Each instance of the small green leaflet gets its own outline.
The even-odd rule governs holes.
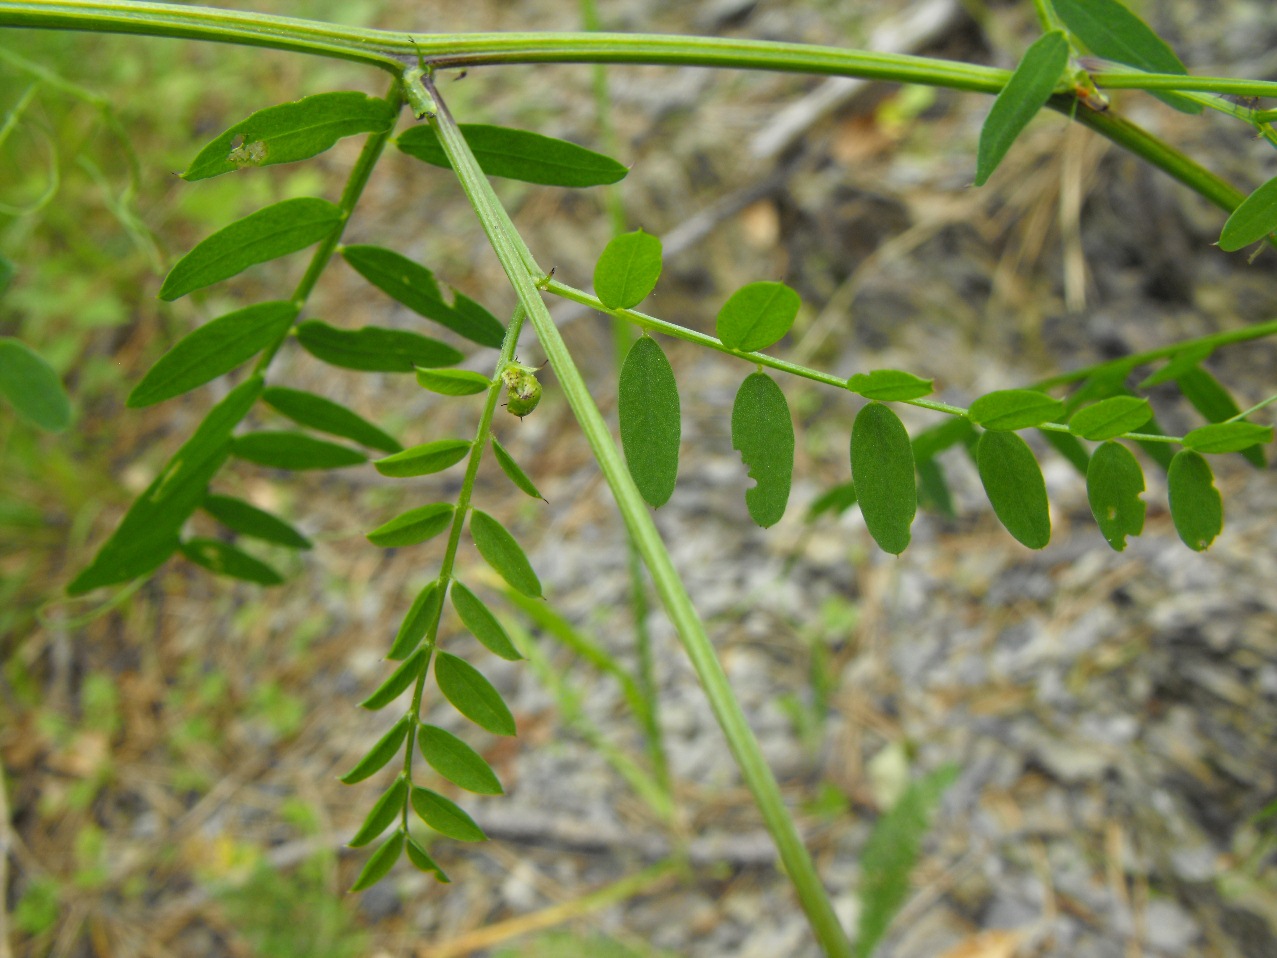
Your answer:
[[[418,742],[423,756],[433,769],[446,779],[462,788],[475,793],[497,795],[503,794],[503,789],[497,777],[486,761],[466,743],[446,730],[424,723],[418,730]]]
[[[1047,101],[1064,72],[1069,52],[1068,41],[1063,31],[1055,30],[1045,34],[1031,45],[995,101],[983,125],[979,141],[975,187],[984,185],[1008,151],[1015,140]]]
[[[401,813],[408,797],[409,785],[403,777],[399,777],[375,804],[355,836],[347,843],[348,847],[361,847],[368,844],[383,833]]]
[[[520,661],[523,657],[514,646],[504,628],[483,602],[461,583],[454,581],[451,590],[452,603],[463,624],[479,642],[496,655],[509,661]]]
[[[778,342],[791,328],[801,305],[799,294],[783,283],[763,281],[748,284],[735,292],[720,309],[716,322],[716,333],[721,342],[729,348],[745,352],[761,350]]]
[[[1037,462],[1027,443],[1013,432],[988,431],[981,434],[977,447],[977,467],[988,498],[998,519],[1016,540],[1033,549],[1045,548],[1050,538],[1049,508],[1044,480]]]
[[[1220,454],[1241,451],[1262,443],[1269,443],[1273,441],[1273,428],[1244,421],[1234,421],[1209,425],[1192,430],[1183,439],[1184,447],[1200,453],[1211,454]]]
[[[282,387],[269,387],[263,392],[262,399],[278,411],[301,425],[352,440],[365,446],[394,453],[403,449],[397,440],[344,406],[309,392]]]
[[[1144,476],[1137,460],[1125,446],[1110,440],[1098,447],[1092,455],[1086,477],[1088,497],[1092,512],[1103,536],[1112,548],[1119,552],[1125,549],[1127,536],[1138,536],[1143,529],[1146,507],[1139,495],[1145,490]]]
[[[1142,21],[1118,0],[1053,0],[1054,9],[1069,31],[1095,55],[1153,73],[1185,75],[1188,71],[1173,50]],[[1155,96],[1182,112],[1193,114],[1200,113],[1203,107],[1170,93],[1153,92]]]
[[[447,798],[432,791],[419,787],[413,787],[411,795],[411,802],[414,809],[423,822],[439,833],[459,841],[475,842],[487,840],[487,836],[461,808]]]
[[[628,169],[614,159],[569,142],[522,130],[479,124],[460,124],[460,130],[484,174],[543,185],[571,187],[586,187],[615,183],[627,175]],[[431,165],[447,169],[452,168],[432,126],[422,125],[408,129],[398,137],[397,144],[401,151]]]
[[[416,369],[417,382],[424,388],[442,395],[455,396],[473,395],[484,391],[492,385],[492,380],[479,373],[466,370],[450,370]]]
[[[395,300],[422,316],[437,322],[464,337],[482,345],[497,348],[501,347],[505,331],[501,323],[471,300],[472,309],[464,314],[447,304],[431,271],[396,252],[371,245],[345,246],[340,253],[351,266],[373,285]]]
[[[385,548],[402,547],[420,544],[447,529],[452,520],[454,506],[450,503],[431,503],[410,510],[385,523],[367,534],[367,538],[375,545]]]
[[[326,151],[341,138],[367,132],[383,132],[394,122],[396,112],[388,102],[359,92],[343,91],[315,95],[258,111],[231,127],[203,148],[181,177],[188,181],[196,181],[253,166],[265,166],[300,161]]]
[[[145,407],[185,393],[232,370],[284,336],[297,316],[297,308],[291,303],[278,301],[258,304],[226,314],[200,327],[180,340],[154,364],[129,395],[126,405],[131,408]]]
[[[44,431],[56,433],[64,431],[71,422],[71,407],[69,398],[57,374],[44,358],[18,339],[0,336],[0,394],[7,398],[21,418]]]
[[[293,527],[279,518],[240,499],[226,496],[209,494],[204,499],[201,506],[203,510],[227,527],[240,534],[296,549],[310,549],[313,545]]]
[[[420,591],[402,622],[388,656],[392,660],[402,659],[415,649],[438,618],[441,609],[443,593],[437,580],[429,583]]]
[[[681,411],[677,385],[672,368],[660,346],[653,338],[645,335],[633,342],[621,370],[618,388],[618,416],[622,445],[629,471],[643,499],[654,507],[659,507],[670,499],[676,484],[681,434]]]
[[[298,325],[296,332],[298,341],[307,352],[330,365],[362,371],[412,373],[419,367],[453,366],[464,358],[460,352],[441,342],[410,331],[368,326],[355,330],[340,329],[319,321],[309,321]]]
[[[1053,430],[1039,429],[1038,434],[1084,477],[1088,471],[1090,457],[1086,449],[1074,435]]]
[[[382,684],[366,699],[359,706],[370,711],[376,711],[388,705],[401,695],[418,679],[425,669],[429,661],[431,651],[429,647],[419,649],[402,662]]]
[[[329,469],[364,464],[368,459],[363,453],[345,446],[317,439],[301,433],[286,431],[257,431],[236,437],[231,443],[231,454],[238,458],[271,468],[294,470]]]
[[[1115,396],[1078,410],[1070,418],[1068,423],[1071,434],[1093,441],[1109,440],[1133,431],[1146,424],[1152,417],[1152,408],[1145,398],[1131,396]]]
[[[1214,485],[1213,474],[1206,460],[1199,453],[1189,450],[1183,450],[1175,455],[1168,471],[1168,496],[1172,520],[1181,539],[1189,548],[1199,552],[1207,549],[1223,528],[1222,498]]]
[[[182,525],[204,500],[208,483],[228,457],[231,440],[231,431],[255,403],[263,388],[262,378],[255,376],[238,386],[210,411],[193,435],[177,452],[148,488],[135,500],[114,533],[101,548],[91,564],[66,587],[69,595],[78,595],[98,587],[125,582],[154,570],[179,547],[178,533]]]
[[[850,390],[868,399],[883,401],[902,401],[924,397],[933,392],[934,380],[921,378],[907,372],[889,369],[873,370],[869,374],[859,373],[849,378],[847,384]]]
[[[1176,385],[1193,406],[1211,423],[1220,423],[1230,420],[1239,415],[1240,409],[1225,387],[1208,371],[1199,367],[1195,367],[1186,371],[1176,378]],[[1266,464],[1266,458],[1263,450],[1256,444],[1241,450],[1241,454],[1254,466],[1262,469]]]
[[[921,507],[933,510],[950,519],[956,518],[956,514],[943,468],[934,458],[915,461],[918,480],[918,502]]]
[[[1064,412],[1064,403],[1036,390],[1011,389],[992,392],[975,400],[968,409],[968,418],[986,429],[1012,431],[1056,420]]]
[[[377,471],[384,476],[397,478],[412,477],[435,473],[448,468],[466,458],[473,444],[469,440],[452,439],[436,441],[413,447],[385,458],[374,460],[373,464]]]
[[[463,715],[484,729],[497,735],[512,736],[517,734],[514,719],[498,692],[480,672],[463,659],[448,653],[437,652],[434,669],[436,681],[445,698]]]
[[[522,491],[532,497],[546,501],[537,488],[511,456],[493,435],[492,440],[492,446],[495,458],[499,466],[508,478]]]
[[[306,248],[324,238],[345,221],[341,209],[323,199],[302,197],[283,201],[256,212],[219,230],[197,245],[172,268],[162,285],[159,296],[162,300],[173,301],[187,294],[238,274],[249,267]]]
[[[746,490],[746,504],[751,517],[760,526],[766,528],[778,522],[784,514],[790,492],[794,461],[795,435],[787,401],[779,386],[766,374],[757,371],[745,379],[736,395],[732,416],[732,447],[738,450],[756,486]]]
[[[1232,213],[1223,226],[1218,245],[1224,251],[1235,251],[1267,237],[1277,228],[1277,177],[1267,181],[1247,197]]]
[[[1139,389],[1146,390],[1156,385],[1177,379],[1211,356],[1214,348],[1209,345],[1197,345],[1188,347],[1174,354],[1168,362],[1148,376],[1137,385]]]
[[[372,855],[351,887],[350,892],[362,891],[374,885],[387,875],[397,861],[403,850],[406,835],[401,831],[397,831],[384,842]]]
[[[949,448],[960,443],[973,443],[976,437],[974,428],[968,419],[960,417],[951,417],[916,434],[911,442],[915,460],[920,461],[932,458]]]
[[[808,508],[807,521],[812,521],[825,512],[830,512],[836,515],[840,515],[856,504],[857,499],[854,484],[849,481],[830,488],[812,501]]]
[[[479,510],[473,510],[470,519],[470,530],[477,549],[490,566],[495,570],[517,591],[531,598],[540,598],[542,594],[541,584],[521,548],[507,530],[493,517]]]
[[[908,546],[911,536],[910,529],[916,514],[917,496],[913,451],[906,429],[893,411],[880,403],[871,402],[860,411],[853,425],[850,450],[852,476],[858,502],[868,530],[880,548],[889,553],[899,555]]]
[[[409,834],[406,844],[406,848],[408,856],[413,865],[419,870],[426,873],[433,873],[437,881],[444,883],[451,883],[446,873],[434,861],[422,845]]]
[[[269,586],[282,584],[285,579],[278,572],[265,563],[242,551],[220,540],[196,537],[182,542],[179,549],[186,558],[216,574]]]
[[[405,739],[413,719],[412,714],[405,714],[395,724],[350,771],[339,779],[346,784],[354,784],[366,779],[387,765],[399,751]]]
[[[637,305],[653,291],[662,271],[662,243],[656,236],[638,230],[614,237],[607,245],[596,263],[593,278],[596,295],[605,306],[614,309],[628,309]]]

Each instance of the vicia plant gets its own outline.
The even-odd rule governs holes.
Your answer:
[[[670,499],[678,477],[681,411],[677,381],[659,339],[676,338],[716,351],[740,366],[742,380],[731,411],[731,435],[754,484],[740,491],[755,522],[772,527],[787,511],[796,437],[781,382],[795,376],[865,400],[849,436],[850,480],[817,501],[815,514],[858,506],[873,540],[889,554],[906,550],[919,503],[951,509],[940,453],[963,446],[973,458],[993,512],[1012,537],[1031,549],[1047,547],[1051,533],[1047,493],[1036,455],[1020,433],[1034,429],[1082,476],[1099,531],[1115,551],[1144,529],[1144,460],[1166,471],[1170,513],[1182,542],[1201,551],[1221,532],[1224,514],[1208,457],[1237,452],[1259,466],[1274,430],[1252,418],[1277,396],[1243,411],[1203,364],[1218,348],[1277,334],[1277,321],[1197,338],[980,397],[965,408],[932,399],[933,382],[902,369],[865,369],[847,378],[787,361],[781,348],[801,305],[794,289],[769,279],[744,285],[717,308],[714,336],[638,310],[660,280],[663,250],[657,237],[641,231],[618,234],[596,260],[591,293],[559,281],[528,248],[489,184],[489,176],[576,189],[615,183],[627,167],[595,151],[528,131],[457,121],[435,82],[439,69],[536,62],[651,63],[805,72],[944,86],[995,95],[971,168],[976,186],[986,182],[1029,121],[1045,106],[1061,112],[1169,173],[1225,210],[1219,246],[1228,251],[1270,241],[1277,224],[1277,179],[1248,197],[1119,114],[1105,91],[1143,89],[1182,111],[1218,110],[1240,119],[1277,146],[1273,112],[1236,100],[1277,95],[1277,83],[1189,75],[1172,50],[1117,0],[1034,0],[1043,31],[1012,72],[941,60],[784,43],[622,34],[402,34],[194,7],[146,3],[0,0],[0,25],[144,34],[242,43],[353,60],[391,73],[384,98],[340,90],[266,108],[235,122],[196,153],[182,177],[192,181],[311,159],[348,136],[364,140],[337,200],[305,196],[276,203],[219,229],[178,260],[161,285],[160,299],[174,301],[264,262],[309,250],[309,265],[295,289],[218,317],[177,342],[130,392],[129,407],[152,406],[229,375],[237,382],[184,442],[68,588],[76,595],[146,577],[176,554],[215,573],[271,586],[281,576],[251,553],[251,539],[305,550],[307,539],[281,518],[217,491],[219,475],[240,460],[286,470],[326,470],[366,464],[389,478],[465,470],[456,497],[419,505],[366,533],[373,546],[402,548],[445,537],[439,571],[409,607],[387,652],[388,676],[361,704],[390,712],[385,733],[342,780],[357,784],[397,761],[402,770],[375,802],[350,844],[375,846],[353,887],[363,890],[386,876],[401,857],[446,881],[420,837],[422,826],[458,841],[482,840],[483,832],[459,805],[436,790],[441,780],[477,794],[499,794],[503,787],[484,759],[462,739],[421,719],[423,704],[439,695],[474,724],[496,735],[515,735],[515,720],[497,690],[472,664],[436,643],[443,616],[452,616],[494,655],[516,661],[521,651],[483,598],[455,575],[465,534],[519,602],[542,606],[542,585],[519,543],[499,521],[472,502],[480,459],[490,451],[518,494],[540,498],[536,484],[491,434],[501,405],[518,417],[534,414],[543,391],[537,372],[514,355],[521,329],[530,324],[710,701],[822,947],[832,956],[854,953],[650,514]],[[454,173],[518,300],[505,322],[413,260],[380,245],[344,245],[343,230],[387,147]],[[299,350],[343,370],[414,375],[422,388],[473,406],[475,429],[408,448],[349,408],[278,382],[271,363],[282,350]],[[333,260],[342,260],[377,290],[469,344],[500,350],[487,373],[453,369],[466,357],[456,346],[420,333],[374,326],[350,329],[309,318],[308,298]],[[641,330],[621,367],[618,393],[619,449],[546,305],[546,296],[575,301]],[[48,429],[66,424],[55,382],[22,345],[4,340],[2,388],[22,414]],[[1182,436],[1165,434],[1145,393],[1169,382],[1202,414],[1204,424]],[[243,431],[240,423],[261,403],[293,422],[287,431]],[[937,421],[911,437],[893,407],[903,403],[931,411]],[[224,538],[191,537],[183,529],[198,509],[226,527]]]

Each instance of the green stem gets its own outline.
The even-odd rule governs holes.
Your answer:
[[[779,853],[817,938],[830,956],[849,958],[853,952],[779,789],[676,569],[580,372],[539,294],[536,275],[529,271],[495,208],[491,188],[437,89],[427,80],[428,88],[440,109],[433,122],[445,151],[520,302],[524,305],[566,398],[597,460],[627,527],[651,573],[656,588],[675,627],[762,816],[777,845]]]

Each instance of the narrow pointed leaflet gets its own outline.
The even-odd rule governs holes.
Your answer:
[[[411,795],[411,802],[414,809],[423,822],[439,833],[456,840],[470,842],[486,841],[487,837],[471,817],[452,801],[432,791],[419,787],[413,787]]]
[[[448,653],[438,652],[434,666],[436,682],[446,699],[463,715],[484,729],[497,735],[512,736],[516,734],[516,726],[512,715],[500,695],[487,679],[475,668],[463,659]]]
[[[473,510],[470,519],[470,531],[477,548],[487,563],[505,579],[514,589],[531,598],[540,598],[542,594],[541,584],[522,549],[506,529],[493,517],[479,510]]]
[[[504,628],[484,603],[460,582],[454,581],[450,591],[453,606],[463,624],[479,642],[496,655],[509,661],[517,661],[524,658],[514,646]]]
[[[755,485],[746,490],[746,504],[751,517],[760,526],[765,528],[776,524],[783,516],[790,492],[794,461],[795,437],[787,401],[779,386],[767,374],[756,372],[745,379],[737,393],[732,412],[732,446],[739,451]]]
[[[625,166],[611,158],[566,141],[523,130],[479,124],[460,124],[460,130],[484,174],[544,185],[580,188],[615,183],[629,172]],[[411,128],[399,136],[397,144],[401,151],[431,165],[449,169],[451,165],[433,127],[424,125]]]
[[[884,551],[898,555],[908,546],[911,538],[911,525],[916,515],[917,497],[913,452],[906,429],[894,412],[880,403],[871,402],[860,411],[853,425],[850,453],[852,475],[856,496],[869,533]]]
[[[374,467],[383,476],[400,478],[413,477],[435,473],[446,469],[466,458],[472,446],[469,440],[450,439],[439,440],[410,448],[373,462]]]
[[[444,531],[451,524],[454,508],[453,504],[440,502],[416,507],[392,519],[370,532],[366,536],[373,544],[385,548],[403,547],[420,544]]]
[[[974,185],[981,186],[987,181],[1019,135],[1050,97],[1066,66],[1069,50],[1067,39],[1063,31],[1047,32],[1029,47],[1004,88],[998,95],[983,125],[980,136]]]
[[[197,537],[183,541],[180,546],[181,553],[192,562],[216,574],[251,582],[261,585],[270,586],[282,584],[285,580],[275,569],[245,552],[217,539]]]
[[[21,417],[38,428],[55,433],[64,431],[71,422],[71,407],[70,400],[57,374],[45,359],[21,341],[10,337],[0,337],[0,394],[7,398]]]
[[[318,320],[301,323],[296,332],[298,341],[307,352],[330,365],[362,371],[412,373],[419,367],[449,366],[460,362],[464,357],[460,352],[444,343],[410,331],[377,327],[365,327],[354,330],[339,329]]]
[[[201,508],[223,525],[239,534],[295,549],[310,549],[313,544],[289,524],[276,516],[242,500],[229,496],[209,494],[203,500]]]
[[[1277,176],[1264,183],[1246,198],[1231,214],[1223,226],[1218,245],[1224,251],[1235,251],[1266,238],[1277,228]]]
[[[259,431],[238,436],[232,442],[231,451],[234,456],[267,467],[291,470],[329,469],[364,464],[368,459],[363,453],[345,446],[312,437],[302,433],[286,431]]]
[[[618,386],[618,416],[622,446],[630,473],[644,500],[653,507],[659,507],[669,500],[676,485],[681,437],[681,409],[676,380],[668,359],[654,339],[644,334],[632,344],[623,365]]]
[[[365,446],[392,453],[400,452],[403,448],[398,441],[354,412],[339,404],[310,392],[282,387],[268,387],[261,397],[269,405],[295,422],[308,427],[355,441]]]
[[[466,743],[450,732],[432,725],[424,724],[418,730],[418,743],[423,756],[435,771],[448,780],[462,788],[475,793],[497,795],[503,794],[503,788],[488,763]]]

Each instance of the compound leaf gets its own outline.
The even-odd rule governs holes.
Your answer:
[[[453,366],[464,358],[460,352],[444,343],[410,331],[369,326],[354,330],[340,329],[319,321],[312,320],[298,325],[296,332],[298,341],[307,352],[330,365],[362,371],[412,373],[419,367]]]
[[[71,422],[71,407],[69,398],[57,374],[44,358],[18,339],[0,336],[0,394],[6,397],[21,417],[42,430],[56,433],[64,431]]]
[[[1098,447],[1092,455],[1086,477],[1088,497],[1092,512],[1103,536],[1113,549],[1120,552],[1126,548],[1126,536],[1138,536],[1142,531],[1147,507],[1140,497],[1145,488],[1144,476],[1137,460],[1125,446],[1111,440]]]
[[[677,385],[672,368],[660,346],[654,339],[645,335],[636,340],[629,350],[621,371],[618,389],[618,416],[622,445],[629,470],[644,500],[654,507],[659,507],[669,500],[676,484],[681,433],[681,411]]]
[[[478,124],[461,124],[460,129],[484,174],[544,185],[571,187],[587,187],[618,182],[629,170],[614,159],[569,142],[526,131],[503,127]],[[449,169],[451,165],[433,128],[426,124],[410,128],[398,137],[397,144],[401,151],[431,165]]]
[[[298,423],[320,431],[350,439],[365,446],[394,453],[403,449],[397,440],[344,406],[310,392],[282,387],[269,387],[263,393],[263,400],[278,411]]]
[[[204,500],[208,483],[227,458],[231,444],[231,432],[256,401],[263,388],[263,380],[256,375],[237,387],[212,409],[191,437],[177,452],[151,484],[133,503],[116,530],[101,548],[91,564],[66,587],[69,594],[78,595],[98,587],[124,582],[154,570],[179,547],[179,529]]]
[[[435,473],[448,468],[466,458],[472,446],[469,440],[450,439],[436,441],[413,447],[385,458],[374,460],[373,465],[380,474],[389,477],[412,477]]]
[[[983,125],[979,141],[975,186],[981,186],[986,182],[1008,151],[1014,141],[1047,101],[1064,71],[1069,53],[1068,41],[1063,31],[1056,30],[1044,34],[1029,47],[1007,83],[997,97]]]
[[[1064,403],[1036,390],[1012,389],[992,392],[979,398],[972,403],[968,411],[968,418],[988,430],[1016,430],[1039,425],[1045,422],[1053,421],[1064,412]]]
[[[373,544],[385,548],[402,547],[420,544],[444,531],[451,523],[454,510],[452,503],[431,503],[407,511],[383,524],[365,535]]]
[[[497,656],[510,661],[520,661],[523,657],[514,646],[504,628],[483,602],[460,582],[454,582],[451,589],[451,595],[453,606],[464,625],[478,641]]]
[[[304,160],[327,150],[341,138],[367,132],[383,132],[394,122],[396,112],[388,101],[353,91],[341,91],[315,95],[258,111],[231,127],[203,148],[181,177],[188,181],[195,181],[254,166],[267,166]]]
[[[596,263],[593,279],[596,294],[606,307],[616,309],[628,309],[637,305],[654,290],[662,270],[662,246],[659,238],[640,230],[615,236],[607,245]]]
[[[463,715],[484,729],[497,735],[512,736],[517,734],[514,719],[500,695],[487,679],[474,667],[464,660],[448,653],[438,652],[434,668],[436,681],[445,698]]]
[[[902,401],[924,397],[933,391],[934,380],[921,378],[907,372],[889,369],[884,369],[854,375],[848,379],[848,389],[868,399],[883,401]]]
[[[522,491],[532,497],[546,501],[534,484],[509,453],[504,448],[494,435],[491,440],[495,458],[499,466],[508,478]]]
[[[192,562],[216,574],[269,586],[278,585],[284,582],[284,577],[267,564],[225,542],[211,538],[195,537],[182,542],[179,548],[183,555]]]
[[[1068,423],[1071,434],[1093,441],[1108,440],[1135,430],[1147,423],[1152,417],[1152,409],[1147,399],[1133,396],[1115,396],[1078,410],[1070,418]]]
[[[236,437],[231,443],[231,453],[236,457],[267,467],[291,470],[331,469],[365,463],[368,459],[363,453],[345,446],[312,437],[301,433],[288,431],[257,431]]]
[[[1222,530],[1223,526],[1222,498],[1214,485],[1213,474],[1208,463],[1198,452],[1183,449],[1172,458],[1168,474],[1168,497],[1172,519],[1182,542],[1195,551],[1205,551]]]
[[[540,598],[542,594],[541,584],[520,546],[505,528],[493,517],[479,510],[472,510],[470,522],[470,530],[476,546],[483,558],[517,591],[531,598]]]
[[[787,401],[779,386],[766,374],[757,371],[745,379],[737,393],[732,414],[732,448],[739,450],[755,486],[746,490],[746,504],[751,517],[761,527],[770,527],[779,521],[784,513],[790,493],[794,461],[795,436]]]
[[[294,304],[280,301],[257,304],[222,316],[202,326],[183,338],[156,362],[132,391],[125,404],[131,408],[140,408],[183,394],[232,370],[284,335],[298,314]]]
[[[354,837],[347,843],[348,847],[362,847],[381,835],[395,820],[400,814],[408,797],[409,785],[403,777],[399,777],[374,805]]]
[[[464,741],[444,729],[423,723],[418,730],[418,742],[423,756],[433,769],[446,779],[462,788],[475,793],[496,795],[503,794],[503,789],[496,775],[486,761]]]
[[[404,714],[391,728],[354,767],[339,780],[346,784],[354,784],[366,779],[387,765],[397,754],[405,739],[414,717],[410,714]]]
[[[801,305],[799,294],[791,288],[780,282],[761,281],[748,284],[735,292],[720,309],[716,322],[716,333],[721,342],[730,348],[746,352],[761,350],[778,342],[790,329]]]
[[[911,536],[910,528],[916,515],[917,495],[913,450],[905,426],[892,410],[878,402],[871,402],[860,411],[853,425],[850,451],[852,475],[856,496],[868,530],[881,549],[898,556],[908,546]]]
[[[414,809],[424,823],[439,833],[456,840],[470,842],[486,841],[487,837],[470,816],[454,803],[443,796],[424,788],[414,787],[411,794],[411,801]]]
[[[1015,539],[1031,549],[1042,549],[1048,544],[1050,537],[1049,506],[1042,474],[1034,455],[1025,441],[1013,432],[987,431],[980,436],[976,454],[978,471],[987,496],[999,520]]]
[[[162,300],[173,301],[191,292],[236,275],[251,266],[274,259],[310,246],[327,236],[345,220],[341,210],[330,202],[318,198],[302,197],[283,201],[258,211],[221,229],[204,240],[175,264],[162,285],[159,296]]]

